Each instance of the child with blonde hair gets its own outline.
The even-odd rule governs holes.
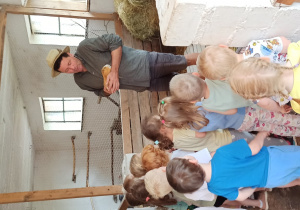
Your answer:
[[[227,78],[229,73],[234,67],[238,63],[243,60],[253,57],[264,59],[269,61],[273,63],[286,64],[286,55],[288,47],[291,42],[286,38],[281,36],[268,39],[258,40],[254,40],[249,43],[246,48],[244,54],[238,54],[224,45],[214,46],[209,46],[204,49],[199,55],[196,63],[199,73],[208,79],[213,80],[221,80]]]
[[[197,160],[190,157],[172,159],[167,166],[166,171],[169,184],[177,191],[183,193],[190,193],[195,191],[202,186],[203,181],[207,181],[208,189],[213,193],[225,197],[230,200],[242,201],[249,197],[257,188],[289,187],[293,186],[300,185],[300,146],[278,146],[264,147],[263,143],[269,132],[260,132],[248,145],[246,141],[242,139],[222,147],[218,149],[209,163],[205,164],[198,164]]]
[[[204,97],[206,90],[206,85],[203,79],[200,78],[191,73],[186,73],[184,74],[180,74],[173,77],[169,84],[170,88],[171,95],[176,97],[181,101],[189,102],[192,101],[199,101]]]
[[[178,129],[189,127],[200,132],[212,131],[220,129],[232,128],[241,131],[267,131],[282,136],[300,136],[300,115],[283,114],[262,109],[257,109],[250,107],[246,107],[238,108],[236,114],[230,115],[225,115],[207,111],[202,108],[202,102],[195,103],[197,110],[194,108],[187,110],[185,115],[180,114],[180,110],[191,106],[191,103],[177,102],[173,100],[163,100],[163,103],[160,103],[158,112],[161,118],[167,126],[171,124]],[[192,120],[197,118],[199,119],[206,118],[205,122]]]
[[[300,88],[299,84],[300,78],[300,69],[299,65],[300,55],[300,41],[297,43],[293,43],[289,45],[288,52],[288,57],[289,63],[291,67],[287,67],[281,66],[277,64],[269,63],[263,60],[253,58],[244,61],[240,63],[232,70],[228,79],[232,89],[237,93],[243,97],[249,99],[258,99],[265,97],[278,96],[276,98],[280,98],[279,96],[283,96],[287,101],[291,101],[292,108],[295,112],[300,113]]]
[[[138,153],[133,155],[130,161],[130,172],[133,176],[137,177],[141,177],[145,175],[147,171],[145,169],[143,166],[142,161],[141,154]]]
[[[276,102],[269,98],[264,98],[257,101],[248,100],[237,94],[232,90],[230,86],[226,81],[216,80],[212,80],[206,79],[205,81],[201,79],[197,73],[191,74],[181,74],[174,76],[170,82],[170,91],[174,101],[181,102],[189,102],[202,101],[203,108],[207,111],[214,112],[222,114],[231,115],[236,113],[236,108],[246,107],[251,106],[256,107],[255,103],[261,107],[271,111],[285,113],[291,111],[285,107],[279,106]]]
[[[232,50],[227,47],[219,46],[208,46],[202,51],[198,57],[196,64],[198,69],[199,74],[204,76],[206,78],[212,80],[221,80],[228,77],[227,76],[232,68],[233,69],[236,64],[242,60],[243,60],[242,55],[243,54],[237,54]]]
[[[232,109],[249,106],[256,106],[255,103],[259,106],[265,109],[276,112],[287,113],[290,111],[289,107],[283,106],[279,106],[276,102],[269,98],[263,98],[258,101],[252,101],[241,97],[233,91],[227,81],[225,80],[230,72],[238,62],[251,56],[256,56],[260,57],[263,56],[273,62],[277,62],[277,57],[281,57],[282,53],[286,53],[287,47],[291,42],[284,37],[276,37],[271,39],[259,40],[255,40],[250,43],[244,54],[237,54],[225,46],[210,46],[204,49],[200,54],[197,60],[197,65],[200,75],[206,77],[204,89],[200,89],[201,87],[195,87],[198,91],[202,93],[203,101],[203,108],[208,111],[224,114],[232,114]],[[191,91],[182,89],[183,85],[172,86],[172,79],[170,85],[170,90],[173,95],[180,100],[181,98],[185,101],[193,101],[191,100],[187,100],[185,93]],[[191,83],[189,81],[182,79],[181,83]],[[178,76],[176,80],[180,80]],[[285,61],[281,62],[285,64]]]
[[[166,166],[170,159],[169,154],[165,151],[158,148],[155,148],[154,145],[148,145],[143,148],[141,155],[143,167],[147,172],[153,169],[158,168],[164,166]]]

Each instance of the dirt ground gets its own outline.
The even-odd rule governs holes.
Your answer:
[[[296,187],[281,189],[273,189],[272,192],[268,192],[268,198],[269,210],[300,210],[300,186],[296,186]],[[247,208],[250,210],[255,210],[252,208]],[[257,209],[259,208],[254,208]]]
[[[280,189],[274,189],[270,192],[268,192],[268,198],[269,210],[300,210],[300,186],[296,186],[296,187]],[[300,138],[297,138],[297,144],[300,145]],[[248,208],[249,210],[253,208]]]

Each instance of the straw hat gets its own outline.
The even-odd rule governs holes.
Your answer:
[[[52,69],[51,71],[51,75],[53,78],[59,75],[61,73],[59,72],[54,70],[54,65],[56,61],[61,55],[61,54],[65,53],[69,53],[70,52],[70,48],[68,45],[63,51],[59,49],[54,49],[50,50],[47,56],[46,60],[48,64],[48,66]]]

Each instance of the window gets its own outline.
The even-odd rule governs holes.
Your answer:
[[[45,98],[39,98],[42,112],[43,123],[44,125],[44,130],[81,130],[82,119],[83,107],[83,98],[49,98],[43,97]]]
[[[29,18],[31,33],[34,34],[52,35],[67,36],[75,36],[84,38],[85,37],[86,25],[86,20],[84,19],[67,18],[59,17],[39,16],[35,15],[30,15]]]
[[[68,46],[77,46],[85,37],[85,32],[87,28],[87,20],[85,19],[68,18],[56,17],[40,16],[30,15],[31,16],[25,15],[25,21],[29,42],[31,44],[57,45]],[[89,0],[27,0],[26,3],[26,7],[37,8],[45,8],[62,10],[79,11],[89,11]]]
[[[60,17],[41,16],[29,15],[31,16],[25,15],[25,20],[29,42],[31,44],[57,45],[68,46],[77,46],[85,37],[87,26],[87,19],[66,18]]]

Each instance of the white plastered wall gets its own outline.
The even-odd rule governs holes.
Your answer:
[[[161,37],[164,45],[173,46],[188,46],[192,44],[210,45],[223,44],[230,46],[245,46],[251,40],[256,39],[260,39],[277,36],[285,36],[291,40],[296,41],[300,39],[300,27],[299,23],[300,13],[300,3],[295,3],[289,7],[276,7],[272,6],[270,0],[216,0],[212,1],[206,0],[156,0],[156,6],[158,11]]]
[[[61,75],[57,78],[52,79],[45,59],[49,50],[53,48],[61,48],[65,46],[51,45],[33,45],[29,43],[23,15],[16,15],[8,14],[6,27],[7,31],[7,43],[11,47],[4,47],[5,55],[11,53],[9,65],[15,66],[15,71],[9,71],[9,76],[2,72],[2,83],[0,99],[1,118],[0,123],[0,147],[1,151],[0,182],[1,192],[16,192],[36,190],[44,190],[68,188],[85,187],[86,181],[87,159],[87,132],[92,130],[90,158],[90,177],[89,182],[90,186],[96,186],[111,185],[111,158],[109,129],[118,112],[118,108],[106,99],[102,99],[101,103],[97,104],[97,97],[91,92],[81,90],[74,82],[72,75]],[[84,97],[85,103],[84,108],[82,132],[78,131],[44,131],[43,129],[38,97]],[[120,203],[114,203],[111,195],[94,198],[83,198],[4,205],[0,205],[0,209],[24,209],[65,210],[70,209],[74,210],[89,209],[100,209],[115,210]],[[114,176],[115,184],[119,184],[123,181],[119,178],[123,153],[121,136],[114,133]],[[109,34],[114,32],[114,22],[90,20],[89,29],[101,34],[107,33],[104,25],[108,24],[107,29]],[[28,130],[25,136],[23,129],[16,130],[24,120],[16,115],[17,111],[11,110],[14,106],[22,104],[20,112],[28,113]],[[113,13],[113,2],[109,0],[101,0],[96,4],[100,9],[92,8],[96,5],[91,5],[91,9],[95,12]],[[76,183],[72,182],[73,158],[72,144],[70,138],[72,134],[76,136],[75,142],[76,156]],[[32,141],[35,148],[25,145],[23,137],[32,133]],[[7,120],[3,124],[2,115],[6,115],[8,119],[18,121],[17,125],[8,124]],[[21,149],[26,150],[31,147],[32,157],[23,156]],[[29,167],[29,162],[31,169],[30,180],[27,176],[27,172],[23,171],[24,167]],[[17,93],[24,99],[22,103],[12,98]],[[29,189],[23,187],[27,180],[31,181]],[[112,98],[118,102],[119,98],[115,93]],[[13,141],[12,135],[19,139],[19,142]],[[101,11],[101,2],[105,7],[105,11]],[[71,53],[75,52],[76,47],[71,47]],[[12,72],[14,72],[13,80],[9,77]],[[21,159],[23,164],[18,164]],[[7,62],[3,65],[8,66]]]
[[[11,53],[10,45],[7,39],[5,39],[4,46],[4,50],[0,96],[1,100],[0,101],[0,193],[6,193],[28,191],[32,191],[33,179],[33,171],[34,147],[32,144],[32,140],[31,131],[29,125],[25,103],[23,101],[17,76]],[[0,210],[5,209],[5,210],[24,209],[31,209],[31,203],[20,203],[18,204],[10,204],[0,205]]]

